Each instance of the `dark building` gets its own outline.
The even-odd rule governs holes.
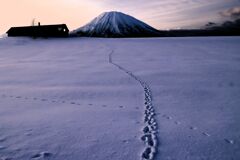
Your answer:
[[[66,24],[48,25],[40,25],[40,22],[38,26],[31,26],[17,27],[13,27],[8,30],[7,33],[9,37],[27,36],[28,37],[67,37],[69,34],[69,30],[66,25]]]

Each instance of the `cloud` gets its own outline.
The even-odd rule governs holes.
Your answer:
[[[235,18],[233,19],[238,18],[240,18],[240,6],[236,7],[234,7],[223,11],[221,12],[220,13],[221,16],[226,17]]]
[[[152,1],[145,0],[123,0],[119,1],[113,0],[102,0],[101,2],[102,6],[106,8],[107,11],[111,10],[115,10],[123,12],[142,20],[156,28],[164,29],[167,28],[175,28],[188,26],[191,27],[199,27],[201,26],[209,21],[214,21],[218,22],[227,19],[219,16],[219,12],[220,12],[232,7],[239,6],[239,2],[236,0],[150,0]],[[95,2],[100,1],[98,0],[94,0]]]

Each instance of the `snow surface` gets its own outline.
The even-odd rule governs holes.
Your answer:
[[[84,26],[77,29],[72,32],[71,31],[71,35],[76,35],[80,34],[88,36],[107,37],[122,37],[120,36],[126,37],[124,36],[132,37],[140,35],[144,36],[151,35],[157,35],[158,31],[152,27],[141,21],[133,17],[120,12],[113,11],[111,12],[105,12],[100,15]]]
[[[0,41],[0,159],[24,160],[31,159],[76,160],[80,159],[89,160],[124,160],[154,159],[164,160],[238,160],[240,156],[240,108],[240,70],[239,37],[214,37],[210,38],[176,38],[142,39],[103,39],[87,38],[53,39],[1,38]]]

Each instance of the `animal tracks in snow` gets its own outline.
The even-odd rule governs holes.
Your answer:
[[[40,152],[42,153],[38,153],[32,156],[31,159],[35,159],[44,158],[42,159],[50,158],[52,155],[52,153],[48,152]]]
[[[113,50],[109,55],[109,63],[113,65],[130,76],[130,77],[134,79],[142,86],[144,93],[144,107],[145,105],[144,114],[144,122],[143,135],[141,138],[141,139],[145,144],[146,147],[145,148],[141,156],[141,159],[144,160],[153,160],[155,156],[158,149],[158,140],[157,136],[158,128],[157,122],[155,119],[155,112],[154,107],[152,103],[152,95],[151,90],[147,83],[146,83],[139,78],[130,71],[119,65],[114,62],[113,61],[112,56],[114,52]],[[119,106],[120,108],[122,107],[120,106]]]
[[[7,138],[3,137],[0,137],[0,143],[6,141]]]
[[[4,157],[0,158],[0,160],[14,160],[11,158],[7,157]]]
[[[180,125],[182,123],[178,121],[173,122],[177,125]]]
[[[179,125],[183,126],[187,129],[194,131],[196,131],[196,133],[199,133],[203,136],[208,137],[212,136],[207,132],[203,131],[201,131],[195,126],[189,126],[185,125],[179,121],[175,120],[174,123],[175,125]],[[156,113],[156,116],[159,116],[165,119],[171,121],[169,120],[173,120],[173,117],[166,115],[168,114]],[[231,145],[235,144],[235,141],[231,139],[226,138],[222,139],[227,143],[229,144],[233,144]]]
[[[192,126],[188,127],[192,130],[197,130],[197,127]]]
[[[228,143],[230,144],[234,144],[234,141],[230,139],[225,139],[227,138],[223,139]]]
[[[43,98],[35,97],[29,97],[17,96],[11,95],[3,94],[2,93],[1,98],[9,98],[18,100],[35,101],[41,102],[44,103],[48,103],[46,102],[53,103],[66,104],[70,105],[79,106],[102,106],[100,107],[105,108],[109,107],[110,106],[105,104],[101,105],[93,104],[92,103],[86,104],[81,104],[77,102],[71,101],[60,100],[52,99]],[[126,107],[122,105],[118,105],[120,106],[115,106],[115,108],[123,109]],[[135,110],[137,110],[140,108],[136,107],[135,106]]]
[[[158,149],[158,141],[157,134],[158,130],[157,126],[158,126],[156,121],[155,116],[160,116],[170,121],[174,122],[174,124],[180,126],[184,126],[185,128],[201,134],[202,136],[209,137],[211,136],[208,132],[204,131],[200,131],[197,127],[193,125],[191,126],[184,125],[183,123],[179,121],[174,119],[173,117],[166,114],[156,113],[155,114],[154,108],[152,102],[151,88],[143,81],[138,77],[123,67],[113,62],[112,56],[114,52],[113,50],[109,55],[109,63],[113,65],[130,76],[131,77],[140,83],[144,90],[145,97],[144,100],[145,109],[144,112],[144,121],[145,125],[143,129],[143,135],[140,139],[145,142],[146,147],[143,152],[141,158],[144,160],[153,160]],[[224,141],[230,144],[234,144],[234,141],[229,139],[224,139]]]
[[[210,137],[210,134],[206,132],[201,133],[205,136]]]
[[[5,149],[6,147],[0,145],[0,151]]]
[[[171,116],[169,116],[166,114],[157,113],[156,115],[161,116],[161,117],[166,119],[169,120],[173,120],[173,117]],[[196,131],[199,130],[196,126],[185,126],[187,128],[190,130]],[[174,122],[175,125],[180,125],[184,126],[181,122],[176,120]],[[210,135],[210,134],[206,132],[202,132],[202,135],[205,136],[209,137]]]

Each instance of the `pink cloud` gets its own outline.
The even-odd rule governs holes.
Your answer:
[[[240,16],[240,6],[236,7],[234,7],[223,11],[219,13],[221,14],[220,15],[224,17],[239,18]]]

